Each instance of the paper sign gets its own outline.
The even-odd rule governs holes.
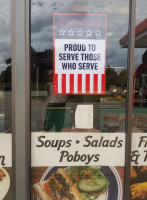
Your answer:
[[[132,133],[132,143],[131,158],[132,166],[147,166],[147,134],[145,133]]]
[[[0,134],[0,168],[1,166],[4,167],[12,167],[12,134]]]
[[[77,105],[77,106],[75,114],[75,127],[78,128],[92,129],[93,127],[93,105]]]
[[[54,93],[57,94],[105,94],[105,86],[106,46],[106,27],[107,21],[106,15],[101,14],[63,14],[55,13],[53,18],[54,20],[54,24],[53,28],[54,32],[53,34],[54,38],[54,57]]]
[[[32,152],[32,167],[43,166],[98,166],[96,165],[105,166],[124,166],[125,162],[125,133],[112,133],[114,134],[107,133],[103,134],[99,133],[79,133],[81,132],[73,133],[45,133],[32,133],[32,146],[31,144]]]

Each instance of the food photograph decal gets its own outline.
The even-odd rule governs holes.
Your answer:
[[[121,180],[117,171],[114,167],[100,166],[102,167],[96,166],[71,166],[69,167],[49,167],[42,176],[41,180],[33,185],[33,195],[34,199],[38,198],[40,200],[48,200],[46,199],[52,200],[56,199],[57,200],[99,200],[122,200],[122,184]],[[115,188],[115,193],[114,191]]]
[[[113,200],[122,200],[123,198],[124,163],[125,134],[115,133],[113,135],[96,133],[95,134],[85,133],[80,134],[76,133],[32,133],[32,189],[31,191],[32,199],[37,200]]]
[[[8,193],[10,186],[10,177],[8,173],[5,168],[0,167],[0,200],[3,200],[7,193]]]

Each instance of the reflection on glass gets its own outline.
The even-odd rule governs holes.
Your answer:
[[[35,200],[39,198],[39,191],[36,192],[32,189],[39,186],[39,181],[42,180],[48,183],[50,182],[55,174],[54,171],[58,170],[60,165],[64,165],[64,161],[54,161],[59,157],[49,152],[58,146],[57,142],[64,141],[62,137],[66,135],[63,132],[68,132],[67,137],[75,137],[76,133],[81,137],[90,133],[94,133],[95,137],[102,137],[102,141],[104,136],[116,137],[113,141],[107,139],[99,143],[105,143],[116,146],[118,138],[125,135],[125,108],[127,88],[127,48],[123,48],[121,44],[121,40],[128,32],[129,8],[129,0],[120,1],[100,0],[60,0],[56,1],[52,0],[31,0],[31,110],[32,152],[32,167],[31,186],[32,184],[31,199]],[[98,14],[107,16],[107,24],[106,63],[106,89],[105,94],[101,95],[91,94],[54,94],[53,89],[53,84],[56,84],[56,77],[53,77],[54,71],[53,66],[55,61],[53,58],[54,53],[53,42],[53,33],[56,28],[53,23],[53,13],[68,14],[76,14],[84,16],[87,20],[89,14]],[[113,173],[108,166],[102,167],[107,175],[109,174],[110,183],[109,187],[109,194],[103,193],[101,199],[107,199],[106,195],[110,195],[109,199],[117,199],[119,194],[122,200],[124,176],[124,165],[116,164],[117,167],[112,167]],[[70,33],[76,30],[79,35],[84,33],[81,31],[88,31],[90,38],[91,30],[86,30],[82,23],[81,27],[74,26]],[[93,192],[83,195],[83,200],[91,199],[97,199]],[[68,164],[68,167],[73,161],[73,155],[67,154],[68,159],[72,158]],[[51,187],[56,199],[56,189],[47,183],[47,186]],[[51,163],[51,159],[44,159],[48,154],[52,156],[53,160],[53,164]],[[98,145],[99,140],[91,142],[90,149],[92,145]],[[37,148],[35,137],[40,138],[37,142],[42,148]],[[112,180],[114,173],[118,174],[119,180],[116,181],[116,177]],[[76,85],[82,90],[81,84],[77,80]],[[60,36],[65,33],[62,27],[58,31],[62,31]],[[62,81],[65,83],[67,78],[63,75]],[[81,142],[78,139],[75,143],[79,146]],[[89,39],[82,38],[83,44]],[[40,157],[38,154],[38,149],[42,154]],[[72,140],[69,140],[69,147],[72,142]],[[57,199],[61,199],[59,190],[59,196]],[[66,23],[69,18],[65,17]],[[74,153],[83,154],[79,151]],[[63,85],[58,85],[61,89]],[[72,146],[76,150],[77,146]],[[110,187],[115,185],[115,189]],[[83,135],[78,132],[84,132]],[[118,133],[118,137],[114,133]],[[34,159],[37,163],[33,163]],[[55,164],[57,166],[50,167]],[[84,152],[89,155],[89,152]],[[122,161],[125,156],[122,156]],[[89,23],[92,24],[94,20]],[[70,76],[71,79],[75,77]],[[53,132],[60,132],[62,133],[55,133]],[[93,27],[92,31],[95,31]],[[85,162],[81,162],[85,165]],[[104,45],[99,46],[104,47]],[[80,74],[82,79],[82,74]]]
[[[146,13],[145,13],[143,8],[147,5],[147,1],[137,1],[136,12],[136,25],[135,32],[136,30],[135,41],[135,50],[134,77],[133,76],[134,80],[133,101],[133,113],[135,117],[135,123],[134,121],[135,126],[135,130],[132,132],[147,132],[147,105],[147,36],[146,32],[147,28],[147,22]]]
[[[11,185],[12,179],[11,180],[12,174],[12,165],[11,161],[12,149],[11,150],[12,143],[11,138],[11,134],[4,134],[7,133],[12,133],[11,110],[11,56],[11,34],[10,21],[11,23],[10,16],[10,2],[9,0],[5,0],[5,1],[0,0],[0,54],[0,199],[7,200],[11,200],[12,198],[12,183]]]
[[[142,63],[138,66],[136,68],[134,74],[134,107],[147,107],[147,49],[142,56]]]
[[[134,80],[133,101],[133,128],[132,133],[133,131],[132,138],[132,155],[135,150],[137,151],[138,157],[132,161],[131,172],[131,184],[130,189],[131,199],[140,200],[146,200],[147,198],[147,166],[146,168],[147,155],[146,148],[147,150],[147,145],[145,144],[147,136],[146,134],[147,132],[147,20],[147,16],[144,8],[147,6],[147,2],[146,0],[142,0],[142,1],[137,0],[136,3],[136,16],[135,39],[135,44],[134,73],[134,77],[133,75]],[[143,159],[139,158],[142,156]]]
[[[0,14],[0,132],[4,133],[5,132],[11,132],[11,51],[11,45],[10,41],[11,37],[10,32],[10,2],[7,0],[5,2],[1,1]]]
[[[120,45],[121,38],[127,33],[128,21],[128,2],[126,1],[114,3],[107,1],[97,1],[93,0],[92,2],[81,0],[76,2],[71,0],[67,2],[63,0],[56,2],[52,1],[32,0],[31,5],[31,60],[32,79],[31,83],[32,107],[31,114],[32,124],[31,122],[32,131],[42,131],[42,130],[54,132],[55,131],[77,131],[77,129],[81,131],[89,130],[85,127],[79,129],[75,123],[75,115],[78,105],[93,105],[93,126],[90,130],[94,132],[125,132],[125,109],[127,81],[127,48],[122,48]],[[107,26],[107,49],[106,56],[107,54],[106,63],[106,95],[61,95],[57,96],[53,94],[51,87],[53,81],[49,79],[53,71],[53,13],[59,13],[106,14],[108,19]],[[55,124],[59,124],[56,120],[55,120],[57,115],[60,120],[59,130]],[[50,118],[51,116],[54,116],[51,121]],[[58,102],[57,98],[61,98]],[[55,104],[59,102],[59,105]]]
[[[56,133],[57,132],[61,132],[63,128],[65,115],[65,109],[66,103],[65,105],[66,98],[65,100],[65,95],[61,95],[61,94],[58,95],[53,93],[53,73],[50,73],[49,76],[49,81],[46,85],[46,89],[48,97],[47,104],[48,104],[46,109],[46,113],[44,127],[45,131],[49,131],[55,126]],[[55,81],[54,84],[56,84]]]

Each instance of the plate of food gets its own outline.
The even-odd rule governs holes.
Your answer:
[[[0,199],[3,199],[7,193],[9,189],[10,185],[10,178],[7,172],[4,168],[0,167]]]
[[[137,199],[143,200],[147,200],[147,166],[131,166],[131,177],[130,194],[130,200],[139,200]]]
[[[69,167],[50,167],[46,170],[41,179],[38,183],[34,184],[33,187],[37,195],[37,200],[113,200],[122,200],[122,186],[120,178],[118,173],[114,167],[102,166],[103,167],[95,166],[73,166]]]

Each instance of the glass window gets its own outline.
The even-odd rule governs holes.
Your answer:
[[[11,90],[12,83],[11,82],[11,31],[10,24],[11,26],[10,14],[11,16],[10,2],[9,0],[5,0],[5,1],[0,0],[0,54],[0,199],[8,200],[12,199],[11,189],[12,187],[11,181],[12,173],[12,138],[12,120],[11,116],[12,112],[11,95],[12,95]]]
[[[74,183],[78,189],[79,194],[85,200],[90,198],[97,199],[99,195],[102,198],[117,200],[123,199],[124,182],[125,138],[125,120],[127,77],[127,49],[123,45],[123,38],[128,32],[129,10],[129,2],[126,0],[122,1],[96,0],[71,0],[67,1],[61,0],[57,1],[31,0],[31,116],[32,154],[31,199],[41,198],[40,189],[43,188],[43,195],[54,196],[60,196],[59,199],[68,198],[74,199],[74,194],[70,194],[69,190],[65,192],[57,191],[52,184],[62,172],[66,172],[70,178],[69,189]],[[86,189],[89,178],[94,187],[94,174],[99,174],[102,180],[101,189]],[[43,181],[40,186],[39,181]]]
[[[134,69],[134,73],[133,77],[134,81],[133,100],[133,124],[134,124],[132,132],[132,155],[131,178],[131,182],[130,191],[132,199],[147,199],[147,150],[146,152],[147,146],[147,16],[144,8],[147,6],[147,2],[144,0],[141,1],[137,0],[136,3],[136,16],[135,39],[135,46]]]

